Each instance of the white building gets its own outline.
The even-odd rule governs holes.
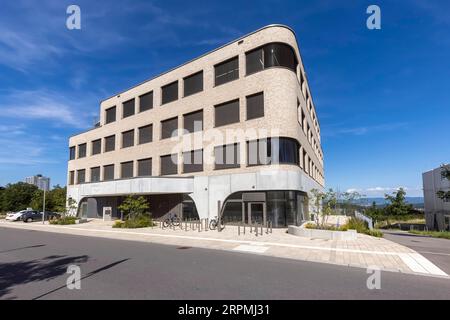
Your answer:
[[[100,123],[95,128],[71,137],[69,141],[68,184],[68,196],[77,201],[80,216],[102,218],[105,212],[111,212],[113,217],[120,217],[117,207],[127,194],[143,195],[148,199],[153,217],[159,219],[170,213],[176,213],[184,218],[198,217],[203,218],[213,217],[221,213],[225,221],[272,221],[274,226],[298,225],[308,219],[308,191],[313,188],[322,189],[324,184],[323,153],[321,146],[320,126],[295,35],[291,28],[280,25],[271,25],[253,32],[175,68],[102,101],[100,105]]]
[[[45,177],[40,174],[36,174],[38,175],[27,177],[25,178],[25,182],[36,186],[41,190],[46,190],[46,191],[50,190],[50,179],[49,177]]]
[[[439,191],[450,192],[450,181],[442,176],[442,168],[439,168],[423,173],[424,206],[427,227],[430,229],[445,230],[449,230],[450,218],[450,199],[442,199],[438,197],[437,192]]]

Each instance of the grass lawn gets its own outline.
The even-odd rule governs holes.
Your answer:
[[[450,232],[448,231],[420,231],[412,230],[408,232],[410,233],[419,235],[432,236],[430,237],[449,239],[450,241]]]

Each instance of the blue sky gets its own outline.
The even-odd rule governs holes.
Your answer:
[[[65,185],[68,153],[68,136],[90,127],[97,115],[100,101],[137,83],[268,24],[279,23],[291,26],[296,31],[321,126],[325,165],[326,186],[344,190],[355,189],[369,196],[379,196],[400,186],[406,187],[410,196],[421,196],[421,173],[450,160],[450,58],[450,3],[446,1],[295,1],[119,1],[38,1],[2,0],[0,15],[0,185],[21,180],[26,176],[40,173],[52,177],[52,184]],[[69,30],[65,27],[66,9],[72,3],[81,7],[82,30]],[[366,8],[371,4],[380,5],[382,15],[382,30],[366,29]]]

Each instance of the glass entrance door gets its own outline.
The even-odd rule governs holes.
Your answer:
[[[248,214],[245,222],[249,224],[266,224],[266,203],[264,202],[250,202],[247,204],[248,208]]]

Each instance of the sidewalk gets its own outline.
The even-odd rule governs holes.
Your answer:
[[[362,268],[377,267],[385,271],[410,273],[422,275],[448,277],[448,275],[415,251],[406,247],[382,238],[376,238],[365,235],[358,234],[358,240],[328,240],[304,238],[291,235],[286,233],[286,229],[273,229],[272,233],[266,234],[264,229],[262,235],[255,236],[255,233],[250,233],[248,227],[245,234],[238,235],[238,226],[228,226],[220,232],[216,231],[202,231],[163,229],[159,227],[136,229],[112,229],[112,222],[104,222],[100,220],[91,220],[87,223],[67,226],[59,226],[37,223],[10,222],[0,219],[0,227],[7,227],[79,235],[147,242],[186,247],[195,247],[264,255],[323,263],[343,265]]]

